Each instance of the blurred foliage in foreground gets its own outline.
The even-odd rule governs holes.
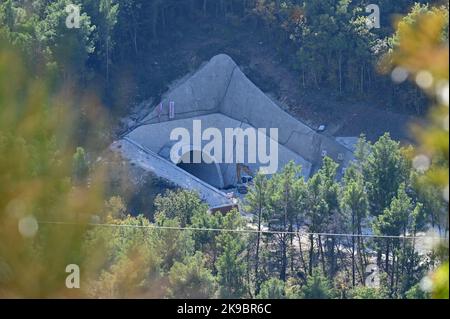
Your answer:
[[[59,96],[49,92],[46,75],[38,76],[29,73],[18,53],[0,42],[0,297],[28,297],[67,296],[72,294],[65,288],[66,268],[67,264],[77,264],[83,267],[80,251],[84,229],[82,225],[89,221],[92,213],[99,211],[103,204],[99,176],[91,175],[89,184],[73,186],[71,179],[72,172],[73,134],[76,125],[72,107],[64,102],[71,101],[69,96]],[[48,227],[38,222],[51,220],[73,222],[81,225],[76,227]]]
[[[422,264],[410,246],[386,242],[385,261],[381,257],[382,243],[373,243],[368,247],[376,249],[380,256],[378,264],[385,264],[381,290],[364,286],[366,260],[356,260],[353,247],[353,283],[349,283],[348,258],[339,248],[348,242],[310,235],[307,242],[289,236],[257,236],[246,234],[182,231],[173,231],[177,227],[242,229],[246,223],[239,213],[210,214],[195,194],[185,191],[167,193],[155,201],[157,212],[152,220],[127,215],[126,207],[119,197],[114,197],[104,203],[102,187],[102,174],[93,171],[86,153],[74,140],[79,127],[74,107],[67,102],[76,100],[68,93],[60,95],[50,91],[46,83],[47,77],[28,74],[17,53],[0,45],[0,297],[100,297],[251,298],[425,298],[429,296],[417,286],[425,271],[409,265]],[[300,169],[292,163],[269,181],[260,178],[247,199],[260,227],[262,221],[271,221],[271,230],[290,230],[307,215],[313,221],[308,231],[359,232],[368,214],[377,216],[374,223],[375,231],[385,235],[415,234],[418,229],[417,219],[422,207],[426,207],[426,222],[442,209],[433,210],[438,202],[446,201],[448,211],[448,39],[442,32],[449,18],[443,11],[417,6],[411,15],[401,21],[389,63],[398,66],[393,72],[396,79],[409,76],[437,102],[427,127],[415,129],[421,145],[411,161],[407,161],[401,148],[385,134],[376,144],[360,143],[372,150],[361,163],[348,170],[343,186],[335,181],[337,165],[327,158],[321,170],[307,182],[298,177]],[[448,262],[425,280],[435,298],[448,298]],[[79,264],[82,275],[81,289],[68,290],[65,286],[67,264]],[[422,202],[409,179],[436,195],[436,201]],[[438,251],[437,261],[448,260],[448,247]],[[411,174],[410,163],[427,174]],[[71,225],[48,225],[44,221],[65,221]],[[363,252],[365,243],[359,241],[352,246]],[[109,226],[87,227],[92,220]],[[101,118],[97,112],[87,112],[95,119]],[[173,229],[151,229],[155,224]],[[349,226],[350,215],[356,216],[354,223]],[[448,214],[443,227],[448,232]],[[96,143],[92,135],[86,134],[91,143]]]
[[[408,77],[430,96],[435,105],[431,109],[426,126],[422,127],[413,127],[419,143],[415,159],[419,163],[426,164],[422,167],[427,171],[420,179],[421,187],[432,189],[443,197],[447,203],[447,225],[448,223],[449,178],[449,54],[448,31],[449,22],[448,11],[441,8],[430,8],[426,6],[417,4],[409,15],[401,20],[398,25],[398,32],[393,36],[394,47],[388,58],[390,63],[396,67],[392,72],[394,79],[400,75],[404,74],[404,80]],[[448,239],[439,251],[447,262],[433,274],[429,276],[432,283],[428,288],[432,291],[434,298],[449,298]]]

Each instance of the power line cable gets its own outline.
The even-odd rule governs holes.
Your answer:
[[[255,233],[279,235],[303,235],[308,236],[310,235],[336,237],[354,237],[373,238],[396,239],[406,239],[411,240],[418,239],[422,239],[445,240],[446,238],[438,236],[403,236],[385,235],[363,234],[332,233],[322,232],[285,231],[264,230],[246,229],[236,229],[214,228],[204,228],[190,227],[172,226],[150,225],[133,225],[117,224],[95,223],[89,223],[85,224],[56,221],[39,221],[38,224],[57,225],[88,226],[99,227],[122,228],[152,229],[172,230],[183,231],[205,231],[218,232],[241,233]]]

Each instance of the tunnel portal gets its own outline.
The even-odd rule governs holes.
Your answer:
[[[202,163],[193,163],[194,154],[198,155],[209,156],[199,151],[192,150],[182,156],[177,166],[182,169],[194,176],[211,185],[219,189],[224,188],[224,183],[222,174],[219,166],[216,162],[208,163],[204,162],[202,157]]]

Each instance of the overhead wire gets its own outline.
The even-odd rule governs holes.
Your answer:
[[[98,227],[121,228],[152,229],[154,229],[184,231],[194,231],[217,232],[240,233],[245,233],[281,235],[297,235],[335,237],[352,237],[373,238],[396,239],[406,239],[410,240],[419,239],[424,239],[445,240],[446,238],[439,236],[410,236],[408,235],[404,236],[388,235],[366,234],[333,233],[331,232],[317,232],[295,231],[287,231],[248,229],[250,228],[240,229],[214,228],[184,227],[178,226],[167,226],[151,224],[152,225],[139,225],[119,224],[97,223],[88,223],[84,224],[71,222],[57,221],[38,221],[39,224],[48,225],[58,225],[87,226]]]

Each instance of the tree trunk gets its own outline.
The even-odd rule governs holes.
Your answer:
[[[318,243],[320,255],[322,267],[323,273],[326,274],[326,269],[324,253],[323,248],[321,237],[321,235],[318,235]]]
[[[132,8],[131,8],[132,26],[132,34],[133,44],[136,56],[138,55],[138,50],[137,37],[138,29],[136,20],[134,12]]]
[[[208,0],[203,0],[203,13],[206,18],[207,12],[207,4]]]
[[[254,294],[253,296],[250,286],[251,288],[251,258],[250,254],[251,250],[249,246],[247,246],[246,262],[247,262],[246,272],[247,286],[247,291],[250,297],[250,299],[252,299],[254,298]]]
[[[260,198],[258,210],[258,227],[257,240],[255,262],[255,295],[259,294],[260,289],[259,270],[259,258],[260,242],[261,234],[262,210],[261,195],[260,193]]]
[[[293,243],[294,239],[293,228],[292,222],[291,222],[289,227],[290,235],[290,250],[289,248],[290,254],[290,269],[291,273],[294,273],[294,247]]]
[[[281,236],[282,255],[280,274],[280,280],[284,281],[285,283],[286,279],[287,260],[287,253],[286,236],[287,235],[283,234]]]
[[[286,281],[286,274],[288,261],[287,258],[287,236],[284,232],[281,236],[282,240],[282,265],[280,277],[281,280]],[[284,214],[283,227],[283,231],[286,231],[286,228],[288,224],[288,200],[289,196],[288,185],[285,185],[284,196]]]
[[[327,238],[327,251],[329,251],[329,274],[330,278],[333,278],[335,274],[336,268],[336,244],[337,246],[336,239],[333,237],[331,237],[331,243],[328,242],[330,242]]]
[[[361,235],[359,236],[358,237],[358,247],[360,250],[360,252],[359,253],[364,263],[364,269],[368,263],[366,254],[364,242],[364,238],[362,236],[361,238],[362,232],[361,220],[358,218],[357,222],[358,224],[358,235]]]
[[[388,273],[389,273],[389,259],[390,249],[390,245],[389,240],[386,241],[385,262],[385,272]]]
[[[339,91],[341,95],[343,90],[342,84],[343,86],[342,75],[342,52],[339,52],[339,63],[338,61],[339,65]]]
[[[310,234],[309,237],[310,242],[309,259],[309,274],[311,277],[312,273],[313,266],[314,254],[314,238],[313,234]]]
[[[361,271],[361,284],[364,284],[365,280],[365,270],[367,263],[364,258],[365,255],[364,250],[364,246],[363,241],[361,237],[358,237],[358,251],[359,263],[359,267]]]
[[[306,86],[305,72],[306,71],[302,70],[302,85],[305,90]]]
[[[390,277],[390,285],[391,297],[392,297],[395,291],[394,287],[395,285],[395,277],[396,269],[398,262],[398,260],[396,260],[396,251],[395,244],[393,244],[392,253],[393,256],[392,261],[392,265]]]
[[[158,2],[154,2],[153,7],[153,11],[152,28],[152,34],[154,39],[157,40],[158,38],[157,28],[158,18]]]
[[[107,35],[106,40],[106,87],[109,88],[109,73],[110,60],[109,62],[110,56],[109,58],[110,52],[110,43],[109,45],[110,40],[109,35]]]
[[[355,287],[356,282],[355,271],[355,231],[355,215],[353,211],[352,212],[352,252],[352,287]]]
[[[302,246],[302,240],[301,235],[299,232],[298,234],[299,248],[300,260],[302,265],[303,271],[306,274],[308,271],[304,257]]]
[[[361,74],[360,85],[360,89],[361,93],[364,93],[364,64],[362,64],[361,67]]]

